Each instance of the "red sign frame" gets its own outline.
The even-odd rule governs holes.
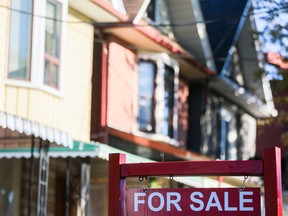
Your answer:
[[[140,163],[126,164],[126,156],[123,154],[109,154],[109,203],[108,216],[122,216],[127,215],[126,200],[126,178],[130,177],[163,176],[264,176],[265,213],[266,216],[283,216],[282,195],[281,159],[281,149],[277,147],[273,148],[264,149],[264,153],[263,160],[235,161],[191,161],[169,162]]]

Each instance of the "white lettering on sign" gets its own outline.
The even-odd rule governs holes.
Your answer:
[[[165,202],[164,197],[161,193],[157,192],[154,192],[150,194],[148,198],[148,208],[152,211],[156,212],[160,211],[164,208]],[[166,210],[169,211],[171,211],[171,206],[173,205],[177,210],[178,211],[183,211],[178,203],[181,201],[181,196],[179,193],[175,192],[167,192],[166,196],[167,204]],[[139,205],[141,204],[145,204],[145,200],[144,199],[140,199],[140,197],[145,197],[146,195],[146,193],[134,193],[134,211],[137,212],[139,211]],[[158,197],[159,202],[159,206],[153,206],[153,198],[155,198]]]
[[[148,206],[150,210],[157,212],[162,210],[164,206],[165,203],[164,198],[162,194],[158,192],[153,192],[153,194],[152,192],[148,198]],[[160,203],[158,207],[154,207],[152,203],[152,201],[155,196],[159,197]]]
[[[177,210],[178,211],[182,211],[182,210],[179,204],[178,204],[181,200],[181,195],[179,193],[175,192],[168,192],[167,195],[167,211],[171,211],[171,205],[175,205],[174,206]],[[177,198],[173,200],[172,198],[173,196]]]
[[[135,203],[134,208],[134,212],[138,212],[139,210],[138,206],[140,205],[138,204],[143,204],[146,202],[143,200],[139,200],[139,197],[145,197],[146,195],[146,193],[135,193],[134,196],[134,205]]]
[[[190,205],[191,210],[198,212],[196,211],[202,211],[204,207],[204,202],[200,199],[198,199],[194,196],[198,196],[199,198],[203,198],[203,194],[200,192],[193,192],[192,194],[191,192],[190,198],[192,202],[197,204],[200,206],[198,207],[197,207],[193,204]]]
[[[211,207],[217,207],[218,209],[218,211],[222,211],[222,208],[216,192],[211,192],[209,199],[207,203],[207,205],[205,209],[205,211],[209,211]]]
[[[227,211],[237,211],[237,207],[229,207],[229,193],[228,192],[224,192],[224,210]]]
[[[218,192],[211,191],[208,197],[204,197],[203,193],[199,191],[195,191],[190,194],[190,200],[191,202],[189,206],[192,211],[197,212],[204,211],[209,212],[212,208],[216,208],[220,212],[228,212],[243,211],[241,212],[250,211],[254,211],[254,207],[250,207],[253,203],[253,191],[239,191],[239,199],[238,206],[234,206],[229,203],[229,192],[224,192],[224,201],[222,195],[222,205],[217,193]],[[140,205],[144,205],[148,205],[149,210],[155,212],[159,212],[163,210],[166,205],[166,211],[169,212],[173,211],[172,206],[179,212],[183,211],[180,205],[182,199],[181,194],[177,192],[166,192],[166,196],[159,192],[153,192],[148,195],[148,199],[146,199],[147,193],[141,192],[135,192],[134,195],[134,212],[138,212]],[[147,204],[146,204],[146,200],[147,200]],[[157,202],[154,201],[157,200]]]
[[[252,211],[255,209],[252,207],[246,207],[245,208],[244,203],[251,203],[254,201],[250,198],[251,199],[246,199],[244,198],[245,194],[246,196],[250,195],[248,196],[253,196],[253,192],[251,191],[242,191],[239,193],[240,207],[240,211]]]

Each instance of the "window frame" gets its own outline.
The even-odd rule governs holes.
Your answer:
[[[233,106],[231,110],[227,105],[222,104],[220,108],[219,119],[219,128],[220,134],[219,138],[220,146],[220,155],[221,159],[230,160],[237,160],[239,150],[237,145],[237,141],[239,137],[237,125],[238,118],[237,120],[236,116],[236,112],[233,108]],[[233,154],[233,151],[237,151],[235,152]],[[233,134],[231,133],[236,133],[237,134]],[[236,137],[233,136],[235,135]]]
[[[60,65],[61,59],[60,60],[61,54],[61,37],[62,31],[61,33],[62,27],[61,23],[60,23],[58,39],[56,39],[58,43],[58,47],[55,48],[57,49],[56,51],[58,54],[58,56],[50,53],[46,50],[47,41],[46,34],[46,30],[47,22],[52,20],[46,19],[45,26],[45,55],[44,72],[44,76],[43,83],[53,88],[59,89],[60,73],[61,63]],[[60,3],[60,20],[62,17],[62,12],[63,14],[62,8],[62,4],[60,1],[54,0],[46,0],[46,8],[47,6],[48,1],[49,2],[54,4],[57,8]],[[47,62],[49,62],[48,79],[47,83],[45,77],[46,76],[45,65],[47,60]],[[53,84],[55,73],[53,67],[55,66],[58,68],[57,73],[57,83],[55,86],[54,83]],[[46,12],[46,17],[50,17],[47,14],[47,9]],[[53,20],[51,21],[53,21],[57,24],[57,21]],[[57,28],[58,26],[56,26],[56,27]]]
[[[176,146],[180,144],[177,142],[178,134],[178,115],[177,113],[178,109],[177,104],[178,96],[177,98],[178,93],[179,77],[179,65],[177,61],[173,59],[165,53],[156,53],[158,54],[152,53],[154,54],[144,54],[138,56],[139,61],[151,61],[155,62],[156,67],[156,72],[154,93],[154,97],[155,103],[154,111],[155,131],[149,133],[140,130],[138,118],[139,114],[139,104],[137,104],[137,114],[136,112],[137,120],[137,124],[136,135],[144,135],[145,137],[167,142],[168,143]],[[166,135],[162,133],[163,129],[163,124],[160,123],[165,117],[163,110],[165,101],[164,96],[164,91],[165,91],[164,87],[165,83],[164,84],[165,65],[166,65],[174,70],[174,91],[173,107],[170,113],[173,115],[171,122],[172,127],[171,132]],[[139,94],[137,94],[138,99]]]
[[[138,113],[137,117],[138,117],[139,131],[145,132],[148,133],[155,133],[155,128],[156,124],[155,119],[155,109],[156,105],[155,92],[156,83],[157,71],[157,65],[154,61],[150,60],[144,60],[140,59],[138,63],[138,68],[140,68],[140,66],[139,66],[141,62],[146,63],[151,63],[153,66],[153,77],[151,78],[153,81],[153,92],[150,99],[151,101],[152,99],[151,104],[150,116],[149,116],[151,119],[150,123],[151,129],[149,130],[146,126],[146,130],[141,128],[140,120],[141,122],[140,115],[140,108],[141,110],[140,103],[140,90],[139,92],[140,85],[139,85],[142,79],[139,78],[140,72],[140,70],[138,70],[138,109]]]
[[[35,1],[31,0],[31,4],[30,13],[28,10],[27,14],[23,14],[18,11],[12,11],[11,9],[9,20],[9,28],[10,26],[9,32],[8,39],[9,37],[9,42],[7,47],[8,53],[9,51],[8,55],[7,74],[7,79],[12,80],[26,81],[30,81],[31,79],[31,67],[32,53],[31,55],[33,42],[32,40],[33,28],[33,17],[32,15],[34,7],[34,2]],[[12,29],[11,25],[13,13],[18,14],[21,20],[21,15],[28,16],[29,16],[30,21],[29,37],[28,41],[29,41],[28,53],[27,57],[28,55],[27,68],[25,74],[27,76],[23,77],[9,76],[11,74],[10,70],[11,56],[10,57],[11,51],[11,44],[15,41],[10,37],[14,35],[14,33],[12,33]],[[13,1],[14,0],[10,1],[10,6],[11,8],[15,8],[13,5]],[[23,37],[18,36],[21,38]],[[21,10],[23,9],[18,9]]]
[[[58,88],[53,87],[45,84],[44,81],[45,52],[45,22],[46,20],[42,17],[46,17],[46,1],[40,0],[33,0],[33,14],[37,14],[37,16],[33,16],[32,21],[32,25],[30,59],[30,80],[13,79],[6,77],[3,84],[7,85],[16,86],[33,89],[38,89],[61,98],[63,97],[63,93],[62,89],[64,88],[63,77],[63,61],[65,54],[65,49],[62,48],[65,46],[65,40],[63,40],[66,34],[66,23],[61,21],[60,49],[60,53],[59,62],[60,66],[59,69]],[[61,20],[67,20],[68,12],[68,0],[54,0],[62,4]],[[8,58],[7,59],[7,63],[9,63]],[[8,68],[7,70],[7,76],[8,74]]]

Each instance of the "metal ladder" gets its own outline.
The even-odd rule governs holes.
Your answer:
[[[49,141],[42,141],[42,139],[40,140],[39,153],[39,164],[38,183],[38,187],[37,206],[37,216],[46,216],[47,210],[47,200],[48,188],[49,168],[49,158],[48,154],[49,146]]]

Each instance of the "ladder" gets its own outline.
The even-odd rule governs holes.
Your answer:
[[[47,200],[48,188],[49,168],[49,158],[48,154],[49,146],[49,141],[42,141],[42,139],[40,140],[39,153],[39,165],[38,182],[38,186],[37,205],[37,216],[46,216],[47,210]]]

